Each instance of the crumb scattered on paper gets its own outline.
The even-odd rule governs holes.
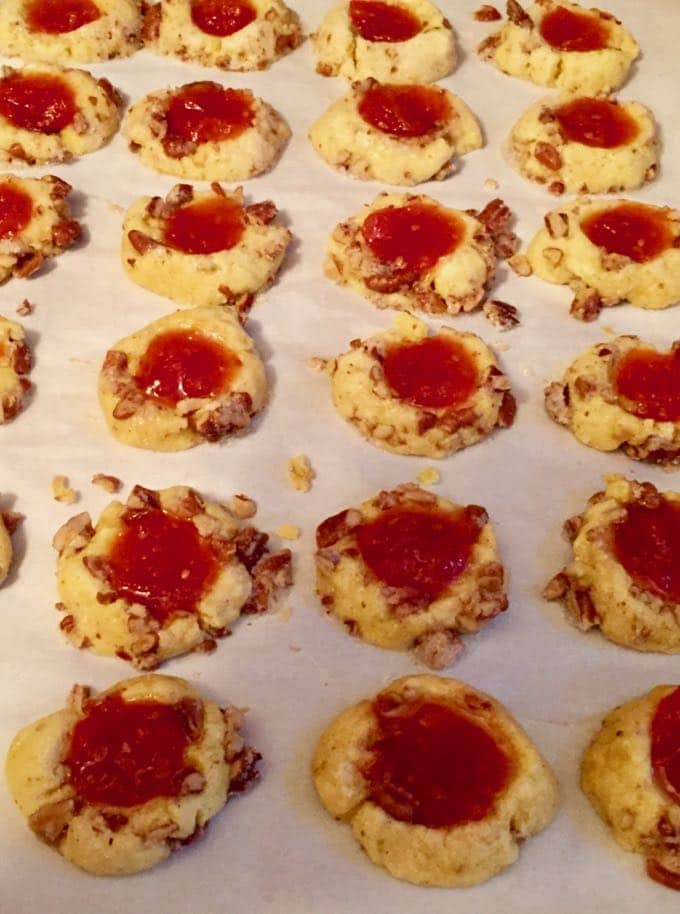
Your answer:
[[[525,255],[517,254],[509,258],[507,261],[508,266],[518,275],[524,277],[529,277],[532,273],[532,269],[528,259]]]
[[[499,182],[495,179],[491,178],[487,178],[484,182],[483,186],[485,190],[489,191],[493,191],[498,190],[499,186]]]
[[[288,540],[297,540],[300,536],[300,529],[298,526],[290,524],[285,524],[280,526],[276,529],[276,533],[280,538]]]
[[[418,482],[423,485],[434,485],[440,482],[441,478],[440,472],[435,467],[427,467],[418,473],[417,478]]]
[[[289,482],[296,491],[303,492],[307,492],[311,489],[312,481],[316,475],[307,456],[303,454],[299,454],[290,458],[288,462],[287,470]]]
[[[63,475],[55,475],[52,480],[52,493],[54,500],[64,504],[73,504],[79,499],[79,493],[69,486],[67,477]]]
[[[282,608],[277,614],[277,617],[282,621],[287,622],[291,617],[293,612],[292,607],[287,605]]]
[[[31,302],[25,298],[17,308],[16,313],[21,316],[27,316],[33,313],[35,309],[35,304]]]
[[[102,488],[109,493],[117,493],[122,487],[122,481],[117,477],[112,475],[101,473],[97,473],[91,478],[91,483]]]
[[[257,505],[255,501],[246,495],[240,494],[232,496],[231,502],[231,510],[239,519],[246,519],[255,516],[257,509]]]

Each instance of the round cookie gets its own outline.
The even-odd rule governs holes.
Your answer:
[[[525,79],[539,85],[556,87],[566,94],[594,96],[610,93],[622,85],[639,53],[638,45],[630,34],[612,14],[598,9],[587,9],[563,0],[539,0],[525,11],[517,0],[507,0],[507,21],[500,31],[488,36],[477,49],[480,56],[507,74]]]
[[[247,89],[231,89],[214,82],[205,81],[187,84],[175,89],[158,90],[147,95],[129,109],[123,128],[131,150],[138,154],[143,163],[159,172],[193,180],[236,181],[248,179],[263,173],[273,166],[290,136],[290,129],[280,115],[269,105]]]
[[[107,79],[94,77],[86,71],[43,65],[31,65],[20,69],[3,66],[0,81],[0,160],[21,162],[28,165],[66,161],[97,150],[105,144],[118,129],[123,98]],[[42,102],[38,105],[34,102],[37,97]]]
[[[482,211],[448,209],[429,196],[382,193],[360,213],[339,224],[329,240],[325,264],[326,275],[340,285],[347,285],[381,308],[388,307],[437,314],[454,314],[473,310],[479,306],[494,278],[497,258],[508,257],[516,250],[517,238],[508,228],[513,215],[500,199],[492,200]]]
[[[546,99],[531,106],[518,121],[511,133],[512,148],[518,168],[525,177],[542,185],[551,193],[611,193],[638,188],[655,178],[658,162],[658,145],[655,122],[651,111],[637,102],[627,102],[581,96],[554,101]]]
[[[507,376],[501,371],[492,352],[478,336],[444,327],[429,337],[427,326],[412,316],[404,314],[397,317],[390,329],[369,339],[353,341],[349,351],[325,364],[330,378],[334,405],[342,417],[354,426],[373,445],[398,454],[443,458],[486,437],[497,427],[509,427],[514,421],[516,405]]]
[[[351,825],[354,836],[373,863],[385,867],[393,877],[420,885],[456,887],[473,885],[494,876],[517,860],[520,842],[549,825],[557,804],[557,786],[552,772],[526,734],[498,701],[461,681],[417,674],[393,681],[372,700],[364,700],[342,712],[321,734],[312,763],[312,774],[321,802],[331,815]]]
[[[31,369],[32,359],[31,352],[25,339],[25,332],[21,325],[0,315],[0,424],[11,420],[23,409],[25,400],[33,386],[27,376]]]
[[[281,56],[297,47],[304,38],[297,14],[279,0],[164,0],[148,7],[145,14],[145,45],[159,53],[178,57],[185,61],[235,71],[249,71],[266,69]]]
[[[581,772],[581,788],[623,849],[645,855],[647,873],[650,878],[670,888],[680,890],[680,863],[677,850],[680,833],[680,688],[674,685],[659,685],[643,696],[620,706],[608,713],[583,756]]]
[[[340,0],[327,14],[312,38],[316,59],[316,71],[324,76],[341,76],[353,81],[371,77],[386,83],[431,83],[448,76],[456,66],[456,48],[455,35],[450,24],[435,5],[425,0],[390,0],[383,2],[372,0]]]
[[[543,227],[532,240],[526,253],[531,270],[545,281],[570,286],[575,293],[570,312],[575,318],[586,321],[594,320],[603,308],[626,301],[635,306],[648,309],[663,309],[680,301],[680,210],[627,200],[601,201],[578,198],[546,214]]]
[[[312,126],[308,137],[318,153],[328,164],[362,180],[373,180],[395,185],[412,186],[432,179],[442,180],[454,172],[453,158],[479,148],[483,145],[481,130],[473,113],[462,100],[447,90],[434,86],[381,84],[369,79],[353,85],[349,93],[334,103]]]
[[[152,669],[166,659],[192,651],[209,652],[216,648],[215,638],[230,634],[229,627],[242,614],[266,613],[277,590],[290,584],[291,552],[286,549],[271,554],[267,546],[268,536],[249,524],[241,524],[234,510],[202,498],[196,491],[182,485],[156,492],[136,485],[125,505],[116,500],[106,506],[94,528],[88,513],[81,513],[70,520],[55,534],[54,545],[58,552],[57,573],[62,620],[59,627],[76,647],[90,647],[98,654],[121,657],[142,669]]]
[[[28,60],[62,64],[96,62],[130,55],[140,46],[142,21],[141,3],[136,0],[5,0],[0,7],[0,53]]]
[[[6,777],[11,795],[36,836],[81,869],[99,876],[132,874],[156,865],[200,834],[233,794],[244,791],[257,779],[260,754],[245,744],[240,732],[245,714],[233,706],[220,707],[203,697],[186,681],[179,678],[148,674],[117,683],[94,698],[87,687],[74,685],[65,708],[24,727],[11,742],[6,763]]]
[[[247,312],[256,294],[274,281],[292,237],[289,230],[276,221],[277,207],[270,201],[246,205],[241,188],[233,192],[225,191],[214,182],[209,191],[201,192],[186,184],[178,184],[164,197],[143,197],[135,202],[125,215],[121,253],[123,267],[130,278],[142,286],[186,306],[233,305],[241,313]]]
[[[99,379],[99,399],[111,432],[123,444],[159,451],[178,451],[206,442],[215,442],[248,429],[252,419],[265,405],[267,394],[266,373],[254,344],[231,309],[203,307],[179,311],[158,320],[118,342],[106,355]]]
[[[573,558],[569,565],[550,581],[544,593],[546,598],[563,600],[568,618],[582,631],[598,626],[610,641],[639,650],[680,654],[680,494],[672,492],[660,493],[652,484],[630,481],[618,475],[606,476],[607,489],[592,496],[584,513],[569,519],[565,525],[565,532],[572,542]]]
[[[548,385],[545,391],[545,403],[548,414],[558,423],[567,426],[579,441],[595,449],[608,452],[621,448],[629,457],[669,466],[680,465],[680,343],[674,343],[669,353],[659,352],[635,336],[620,336],[588,348],[568,367],[562,380]]]
[[[380,647],[397,650],[413,648],[417,658],[433,669],[442,669],[456,660],[464,648],[458,634],[475,632],[507,607],[503,568],[498,555],[494,534],[484,507],[456,505],[413,484],[404,484],[324,520],[316,529],[317,592],[326,611],[337,616],[351,634]]]

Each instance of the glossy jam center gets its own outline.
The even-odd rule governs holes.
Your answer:
[[[238,32],[257,18],[257,11],[249,0],[194,0],[191,7],[191,16],[195,25],[205,33],[220,37],[228,36]]]
[[[230,349],[197,331],[173,330],[157,335],[152,341],[141,359],[135,379],[137,386],[149,396],[172,405],[185,398],[203,398],[215,396],[227,390],[242,364],[240,360]]]
[[[651,349],[639,348],[626,353],[618,363],[615,376],[615,383],[619,396],[628,401],[624,407],[627,411],[643,418],[649,418],[659,421],[680,422],[680,349],[667,353],[659,353]]]
[[[624,203],[609,209],[601,210],[583,219],[581,223],[581,228],[591,242],[609,253],[621,254],[639,263],[646,262],[658,256],[673,244],[673,234],[669,223],[663,210],[636,203]]]
[[[0,240],[11,239],[15,237],[29,224],[32,215],[33,205],[31,196],[10,183],[0,182]]]
[[[79,797],[87,803],[129,807],[160,797],[170,797],[179,795],[183,779],[189,770],[184,760],[185,749],[191,744],[183,714],[175,706],[153,701],[125,701],[118,696],[110,696],[89,704],[86,715],[73,728],[69,750],[65,762],[69,772],[68,779]]]
[[[240,241],[245,227],[242,207],[227,197],[215,196],[180,208],[174,211],[166,221],[164,233],[164,241],[172,247],[189,254],[208,254],[230,249]]]
[[[174,94],[166,112],[166,119],[168,134],[179,139],[196,143],[217,142],[237,137],[253,124],[254,112],[251,93],[247,90],[236,90],[222,87],[212,83],[195,83],[182,88]]]
[[[218,574],[218,562],[210,546],[202,540],[194,524],[189,520],[175,517],[157,508],[126,512],[122,519],[123,527],[106,558],[109,564],[109,582],[115,592],[129,601],[145,606],[154,618],[163,623],[178,613],[193,613],[205,592]]]
[[[71,32],[100,18],[102,14],[100,10],[92,0],[32,0],[25,9],[25,15],[29,30],[33,32],[42,32],[50,34],[61,34]]]
[[[479,379],[476,363],[464,345],[457,340],[441,336],[434,336],[415,343],[400,344],[389,348],[384,359],[383,367],[386,381],[394,393],[401,399],[425,408],[439,408],[455,406],[467,400],[477,388]]]
[[[71,124],[78,110],[73,92],[69,86],[61,77],[46,73],[13,73],[0,81],[0,114],[16,127],[35,132],[50,134],[59,132]]]
[[[637,502],[627,505],[625,519],[613,526],[613,544],[617,559],[636,583],[644,589],[666,600],[680,603],[680,504],[663,499],[657,507],[645,507]]]
[[[465,226],[454,216],[435,206],[421,203],[413,203],[400,207],[388,206],[375,211],[366,218],[361,229],[362,237],[373,255],[380,261],[390,263],[403,260],[405,268],[422,273],[431,268],[440,258],[453,252],[461,242],[465,232]]]
[[[507,786],[512,773],[511,759],[485,728],[466,715],[434,701],[419,700],[395,706],[389,699],[379,697],[373,704],[373,711],[378,724],[378,733],[370,747],[371,759],[361,772],[369,784],[370,798],[394,819],[431,828],[445,828],[481,820],[493,809],[496,799]]]
[[[351,0],[349,7],[349,14],[352,25],[362,38],[368,41],[394,42],[402,42],[412,38],[421,31],[422,26],[418,18],[409,10],[397,4],[382,2],[375,0]]]
[[[637,122],[619,105],[606,99],[590,98],[578,98],[558,108],[554,112],[564,135],[570,140],[587,146],[601,148],[616,148],[630,143],[637,137],[639,130]]]
[[[583,52],[601,50],[608,46],[610,34],[608,25],[598,17],[584,13],[573,11],[558,5],[545,15],[540,22],[540,32],[544,40],[557,50]]]
[[[384,511],[375,519],[356,527],[357,543],[364,562],[377,578],[389,586],[409,589],[430,600],[436,599],[465,569],[469,561],[472,549],[479,536],[479,527],[464,509],[456,512],[436,509],[421,509],[403,506]]]
[[[363,120],[378,130],[396,137],[420,137],[426,135],[451,117],[452,111],[450,104],[443,90],[427,86],[407,85],[400,86],[384,85],[376,85],[367,90],[358,105],[358,110]]]
[[[656,782],[676,804],[680,804],[680,686],[659,702],[651,726],[651,761]]]

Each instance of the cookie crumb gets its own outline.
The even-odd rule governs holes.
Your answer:
[[[435,485],[441,481],[441,474],[435,467],[427,467],[418,473],[417,480],[421,485]]]
[[[35,304],[31,302],[25,298],[21,303],[16,309],[16,313],[21,316],[27,316],[33,313],[35,309]]]
[[[474,12],[473,17],[476,21],[484,22],[499,21],[502,17],[501,13],[493,6],[489,4],[484,4]]]
[[[494,191],[498,190],[500,186],[498,180],[491,178],[487,178],[484,182],[483,186],[485,190],[490,191]]]
[[[486,302],[483,307],[483,313],[493,326],[502,331],[507,331],[519,325],[520,321],[518,309],[514,306],[499,300],[492,299]]]
[[[290,645],[289,646],[289,650],[297,653],[302,651],[302,648],[298,646]]]
[[[532,269],[528,258],[524,255],[516,254],[508,259],[507,264],[518,276],[527,277],[532,275]]]
[[[245,519],[253,517],[257,512],[257,505],[255,501],[247,496],[242,494],[236,494],[231,500],[231,509],[233,514],[240,519]]]
[[[334,362],[333,358],[329,360],[317,356],[307,358],[306,363],[307,367],[319,373],[328,373],[329,369],[329,362]]]
[[[307,492],[311,489],[312,481],[316,475],[307,456],[303,454],[299,454],[290,458],[288,462],[287,470],[289,482],[296,491],[303,492]]]
[[[52,495],[55,501],[69,505],[75,503],[79,498],[79,493],[68,485],[68,478],[63,475],[55,475],[52,480]]]
[[[298,526],[290,524],[285,524],[280,526],[276,529],[276,533],[280,538],[288,540],[297,540],[300,536],[300,529]]]
[[[290,620],[293,611],[292,607],[288,606],[284,606],[276,615],[281,621],[286,622]]]
[[[111,475],[100,473],[95,473],[91,479],[91,483],[102,488],[106,491],[113,494],[118,492],[122,487],[122,482],[118,477]]]

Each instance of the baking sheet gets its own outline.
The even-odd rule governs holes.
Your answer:
[[[394,317],[324,279],[321,268],[325,239],[336,223],[372,199],[381,187],[335,174],[318,158],[305,137],[309,125],[344,89],[344,83],[315,75],[309,42],[265,73],[225,75],[144,53],[90,68],[108,77],[133,100],[156,88],[207,77],[254,90],[280,109],[293,128],[293,138],[274,171],[245,185],[250,200],[275,199],[297,238],[278,283],[256,303],[249,326],[265,356],[272,387],[271,403],[251,434],[221,446],[205,446],[179,454],[154,454],[123,447],[109,437],[96,400],[96,377],[104,352],[116,341],[175,307],[127,281],[117,258],[123,209],[141,194],[165,193],[175,181],[144,168],[118,135],[107,148],[68,166],[28,170],[30,174],[57,173],[76,187],[76,209],[86,228],[84,240],[32,280],[14,280],[0,289],[0,312],[10,317],[24,296],[37,304],[34,314],[22,319],[34,347],[36,395],[24,415],[0,430],[3,504],[27,515],[16,537],[16,568],[0,595],[0,756],[19,727],[59,707],[74,681],[101,688],[134,673],[127,664],[71,648],[59,633],[51,537],[61,522],[80,509],[96,515],[111,497],[88,483],[94,472],[107,472],[154,488],[187,483],[216,498],[247,491],[260,504],[256,522],[266,531],[291,522],[304,530],[296,550],[296,585],[284,602],[293,613],[244,619],[214,654],[181,657],[161,669],[185,677],[214,699],[250,707],[248,734],[264,755],[262,782],[215,818],[205,838],[148,873],[117,879],[98,879],[79,872],[37,841],[0,786],[0,910],[2,914],[143,911],[183,914],[259,912],[421,914],[455,909],[460,914],[495,912],[676,912],[678,896],[644,878],[643,858],[619,850],[578,789],[579,755],[605,710],[662,682],[678,682],[677,659],[631,652],[569,627],[557,605],[541,601],[540,590],[569,554],[559,532],[564,518],[579,511],[607,472],[620,472],[673,488],[676,474],[586,449],[545,417],[541,391],[581,349],[613,333],[632,332],[662,346],[678,336],[680,309],[648,313],[625,306],[608,311],[592,326],[568,318],[569,291],[500,270],[495,295],[520,307],[522,326],[502,335],[477,314],[451,321],[496,345],[520,403],[515,426],[437,465],[443,477],[436,491],[457,501],[485,504],[494,522],[509,578],[510,610],[468,641],[466,654],[450,672],[503,700],[553,764],[561,785],[561,807],[551,828],[525,844],[517,865],[486,884],[466,890],[423,889],[400,883],[369,863],[345,826],[332,822],[316,800],[307,769],[316,738],[327,721],[347,705],[382,688],[391,678],[420,670],[410,654],[386,652],[353,640],[321,612],[312,592],[313,531],[319,520],[378,491],[412,479],[432,461],[384,454],[362,440],[333,410],[326,380],[305,367],[306,357],[343,352],[349,340],[379,331]],[[461,96],[480,117],[486,136],[485,149],[465,157],[453,179],[421,187],[449,206],[480,207],[495,194],[483,188],[492,177],[518,218],[517,231],[526,243],[554,199],[516,176],[503,158],[502,143],[517,116],[545,90],[508,78],[478,60],[472,50],[490,28],[471,19],[477,1],[441,2],[458,33],[462,64],[443,84]],[[678,114],[680,7],[675,0],[611,0],[608,7],[632,30],[644,51],[621,95],[650,105],[662,126],[663,152],[661,178],[634,197],[656,203],[680,204],[680,140]],[[308,454],[318,475],[310,494],[295,493],[285,482],[285,461],[298,451]],[[65,473],[83,496],[73,508],[52,502],[49,482],[56,473]],[[316,26],[327,4],[297,0],[307,31]]]

